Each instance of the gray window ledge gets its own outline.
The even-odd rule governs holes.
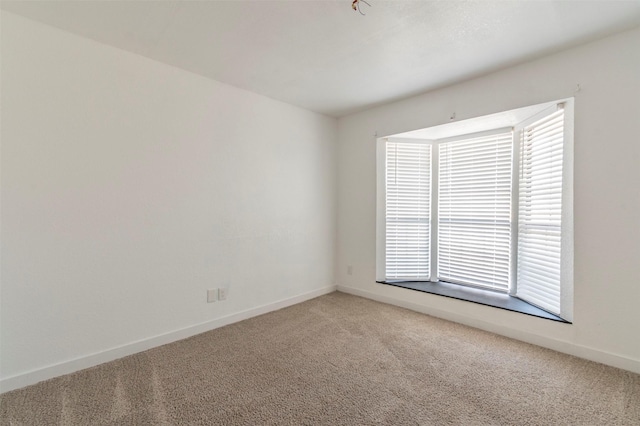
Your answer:
[[[444,282],[396,281],[376,281],[379,283],[428,293],[457,299],[516,312],[541,318],[569,324],[571,323],[555,315],[545,311],[522,300],[504,293],[484,289],[469,287],[461,285]]]

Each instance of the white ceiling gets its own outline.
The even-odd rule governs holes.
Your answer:
[[[609,34],[640,25],[640,1],[441,1],[367,0],[372,7],[362,6],[364,17],[351,9],[351,0],[246,1],[94,1],[12,1],[2,0],[2,9],[241,88],[327,115],[339,116],[450,84]]]

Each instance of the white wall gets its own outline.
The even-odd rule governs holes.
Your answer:
[[[1,213],[2,253],[0,374],[4,390],[103,361],[334,289],[336,231],[337,121],[30,21],[2,11],[2,104]],[[229,287],[228,301],[206,304],[207,288]]]
[[[640,28],[496,73],[343,118],[339,121],[338,289],[389,302],[630,370],[640,373],[640,144],[638,140],[638,121],[640,117]],[[447,123],[453,112],[461,120],[575,95],[575,171],[574,178],[575,282],[574,325],[568,325],[475,304],[375,283],[376,144],[374,134],[381,136]],[[347,274],[348,264],[353,266],[353,275]],[[574,94],[578,82],[582,90]]]

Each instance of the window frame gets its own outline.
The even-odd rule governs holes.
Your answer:
[[[437,229],[438,235],[438,239],[436,243],[436,249],[438,257],[436,263],[437,274],[432,281],[438,282],[442,272],[440,266],[441,261],[440,244],[440,212],[442,191],[443,187],[439,181],[441,172],[440,168],[442,164],[441,152],[444,145],[453,144],[460,142],[467,143],[474,140],[478,143],[484,143],[493,144],[500,143],[494,138],[505,135],[509,133],[511,157],[510,161],[509,180],[510,185],[509,194],[512,202],[513,178],[514,174],[513,167],[513,152],[514,136],[512,127],[506,127],[486,131],[452,137],[435,141],[434,150],[438,152],[438,192],[436,196],[439,209],[438,220],[434,225]],[[508,293],[508,287],[505,292],[492,286],[461,281],[444,277],[442,281],[465,286],[494,290]],[[509,212],[509,222],[507,227],[509,232],[509,237],[508,242],[511,250],[513,243],[513,206],[511,201]],[[509,264],[507,281],[511,283],[511,275],[512,265]]]
[[[512,203],[518,205],[519,189],[518,177],[520,173],[520,139],[524,129],[539,120],[557,111],[561,106],[564,110],[563,143],[561,217],[560,294],[560,312],[551,312],[570,322],[573,322],[573,305],[574,283],[573,270],[574,254],[573,243],[574,239],[573,228],[573,186],[574,172],[573,168],[574,150],[574,98],[562,100],[519,123],[514,128],[514,179],[515,191],[512,195]],[[512,273],[517,275],[519,218],[518,210],[515,210],[515,216],[512,221],[513,229],[512,264]],[[513,289],[509,294],[517,298],[517,278],[513,277]],[[537,306],[534,302],[523,298],[528,303]]]
[[[429,236],[426,240],[425,245],[427,246],[426,267],[428,273],[429,277],[432,275],[431,260],[431,245],[433,241],[431,237],[431,229],[433,225],[431,221],[431,214],[432,202],[434,198],[431,193],[432,187],[431,183],[433,170],[430,166],[426,171],[428,184],[428,199],[423,207],[427,212],[427,218],[423,222],[426,226],[426,231]],[[387,242],[389,227],[386,221],[390,215],[388,213],[388,207],[387,203],[390,197],[389,196],[388,188],[386,188],[390,180],[388,174],[390,167],[386,157],[390,152],[390,144],[397,143],[392,140],[387,139],[384,145],[385,153],[385,173],[384,177],[385,191],[385,227],[384,231],[385,235],[385,276],[392,275],[387,273],[386,269],[390,262],[387,256],[387,250],[389,246]],[[411,150],[415,148],[409,148],[405,145],[414,145],[416,147],[427,147],[426,152],[421,153],[419,159],[411,164],[413,167],[409,172],[418,170],[422,171],[423,169],[414,167],[420,163],[423,155],[427,158],[428,165],[431,165],[434,148],[432,144],[417,143],[402,141],[406,149]],[[396,178],[396,185],[392,194],[401,199],[404,191],[404,199],[409,198],[415,203],[415,198],[411,197],[407,197],[407,193],[415,196],[417,192],[422,192],[414,187],[404,188],[402,184],[398,185],[398,169],[397,162],[393,168],[393,174]],[[396,228],[403,229],[402,223],[408,226],[407,215],[402,213],[396,209],[393,209],[394,213],[391,215],[394,219],[392,223],[394,223]],[[403,149],[398,150],[397,145],[394,154],[397,161],[398,157],[407,156]],[[419,216],[421,208],[415,206],[411,212]],[[397,259],[397,253],[403,249],[407,249],[406,245],[400,248],[396,246],[394,253]],[[420,179],[410,181],[415,185],[419,183]],[[417,248],[415,244],[411,248],[415,250]],[[395,203],[392,205],[397,207],[399,203]],[[421,257],[418,253],[414,257]],[[407,168],[403,172],[408,173]],[[416,263],[421,264],[425,267],[420,261]],[[415,219],[414,215],[409,217]],[[399,280],[404,278],[397,277]],[[415,225],[419,222],[413,222]],[[396,269],[399,267],[396,264]],[[409,205],[414,204],[410,202]]]

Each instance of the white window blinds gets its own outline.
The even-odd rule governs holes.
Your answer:
[[[431,172],[431,146],[427,144],[388,141],[386,145],[386,235],[385,247],[386,267],[386,279],[428,280],[430,276],[430,214]]]
[[[511,240],[511,186],[512,164],[512,132],[439,144],[438,245],[438,278],[442,280],[485,287],[505,291],[509,288]]]
[[[564,109],[559,110],[524,128],[521,141],[519,191],[517,296],[552,313],[560,314],[561,217],[564,122]]]

